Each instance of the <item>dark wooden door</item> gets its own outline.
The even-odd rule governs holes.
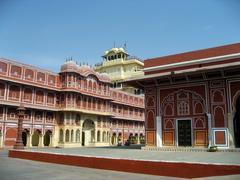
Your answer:
[[[85,146],[85,132],[82,132],[82,146]]]
[[[191,120],[178,120],[178,145],[181,146],[192,146],[192,139],[191,124]]]

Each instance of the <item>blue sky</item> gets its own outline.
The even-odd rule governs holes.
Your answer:
[[[115,42],[115,46],[122,46],[126,41],[129,54],[137,56],[142,59],[157,57],[172,54],[211,47],[240,42],[240,0],[202,0],[198,1],[190,0],[124,0],[49,0],[0,0],[0,57],[8,58],[57,72],[65,59],[71,57],[79,62],[87,62],[92,65],[102,61],[101,56],[105,50],[112,48]]]

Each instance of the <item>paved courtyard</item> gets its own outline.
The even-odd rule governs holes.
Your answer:
[[[181,178],[169,177],[157,176],[141,174],[120,172],[107,170],[103,170],[87,168],[56,164],[32,161],[30,160],[25,160],[7,157],[7,150],[0,150],[0,180],[26,180],[35,179],[33,180],[48,179],[52,180],[59,179],[115,179],[134,179],[139,179],[137,180],[146,179],[179,179]],[[203,152],[163,152],[145,151],[137,149],[113,148],[86,148],[69,148],[68,149],[56,148],[28,149],[31,151],[37,151],[58,153],[75,154],[73,155],[103,156],[119,158],[125,158],[152,159],[168,161],[186,161],[191,160],[191,162],[205,162],[231,164],[240,164],[240,153],[234,152],[228,153],[220,152],[215,153]],[[240,179],[240,175],[231,175],[229,176],[222,176],[203,178],[198,179],[231,179],[235,180]]]
[[[164,161],[171,162],[190,162],[205,163],[236,164],[240,164],[240,152],[177,152],[163,151],[165,152],[159,151],[149,151],[128,147],[96,147],[66,148],[47,148],[27,149],[30,151],[46,152],[66,154],[89,156],[105,157],[125,159],[146,160]]]

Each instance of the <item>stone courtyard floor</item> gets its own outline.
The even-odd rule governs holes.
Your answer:
[[[138,147],[129,147],[124,146],[120,147],[92,147],[70,148],[38,148],[26,149],[29,151],[56,153],[71,155],[79,155],[99,157],[104,157],[115,158],[137,160],[150,160],[172,162],[188,162],[195,163],[228,164],[240,164],[240,152],[184,152],[158,151],[154,151],[142,150]]]
[[[48,179],[52,180],[59,179],[125,179],[173,179],[180,179],[182,178],[149,175],[133,173],[121,172],[115,171],[72,166],[49,163],[26,160],[7,157],[8,151],[6,150],[0,150],[0,179],[3,180],[28,180],[32,179],[36,180],[41,179]],[[172,152],[150,151],[139,150],[134,147],[104,147],[92,148],[82,147],[80,148],[37,148],[27,149],[27,151],[51,153],[64,154],[78,156],[83,156],[106,157],[118,159],[130,159],[173,162],[195,162],[200,163],[233,164],[240,164],[240,152],[217,152],[213,153],[207,152]],[[197,178],[194,179],[240,179],[240,174],[238,175],[216,176],[211,177]]]

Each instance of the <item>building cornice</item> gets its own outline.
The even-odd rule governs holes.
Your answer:
[[[234,53],[236,54],[232,54],[226,55],[213,57],[200,59],[197,59],[189,61],[180,62],[176,63],[168,64],[157,66],[145,68],[144,69],[143,71],[146,72],[156,71],[160,70],[164,70],[168,69],[181,67],[194,65],[201,64],[206,64],[216,62],[218,62],[230,59],[238,58],[240,57],[240,53]]]

